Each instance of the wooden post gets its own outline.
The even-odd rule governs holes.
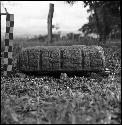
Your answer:
[[[52,21],[54,9],[54,4],[50,3],[49,7],[48,20],[48,43],[51,43],[52,41]]]
[[[8,15],[5,13],[1,13],[0,15]]]

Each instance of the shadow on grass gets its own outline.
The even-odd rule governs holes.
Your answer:
[[[41,72],[37,71],[39,72],[35,71],[31,71],[29,72],[25,71],[21,73],[25,73],[26,75],[39,77],[42,76],[47,76],[56,78],[60,78],[61,73],[66,73],[68,77],[75,77],[73,76],[84,77],[82,76],[89,78],[87,77],[91,77],[91,74],[94,73],[102,77],[108,77],[108,73],[107,75],[104,71],[45,71]]]

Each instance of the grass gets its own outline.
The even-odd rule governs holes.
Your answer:
[[[106,67],[110,69],[111,73],[107,78],[102,77],[95,73],[92,73],[90,77],[88,78],[81,76],[76,76],[70,77],[65,73],[61,73],[60,78],[56,78],[47,76],[30,76],[19,72],[15,70],[13,70],[14,75],[10,78],[1,76],[1,123],[8,124],[120,124],[121,122],[121,63],[121,53],[120,55],[121,50],[120,46],[115,45],[111,44],[109,45],[102,45],[105,52],[106,58]],[[20,50],[14,48],[14,53],[15,57],[17,52],[21,51],[21,48],[16,44],[15,48],[20,48]],[[74,42],[68,43],[63,42],[63,45],[72,45]],[[88,40],[86,44],[89,44],[90,40]],[[93,40],[91,44],[96,44]],[[59,43],[55,43],[55,45],[59,45]],[[78,42],[75,44],[79,44]]]

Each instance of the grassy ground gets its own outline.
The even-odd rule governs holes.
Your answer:
[[[106,67],[111,70],[111,74],[107,78],[101,77],[97,73],[92,73],[90,79],[82,76],[76,76],[70,77],[65,73],[61,73],[60,78],[56,78],[47,76],[29,76],[25,74],[18,72],[11,78],[6,78],[1,75],[1,123],[12,124],[59,124],[57,123],[64,124],[120,124],[121,122],[121,63],[121,51],[120,44],[112,44],[101,45],[105,51],[106,59]],[[56,43],[56,42],[51,45],[66,45],[81,44],[92,45],[98,44],[98,41],[91,40],[84,38],[85,39],[79,42],[69,41],[64,41]],[[21,49],[21,48],[17,41],[14,47],[14,59]],[[25,48],[29,44],[25,41],[26,44],[24,44]],[[38,45],[34,43],[30,45]],[[13,71],[14,75],[16,70]],[[47,43],[43,44],[44,45]]]

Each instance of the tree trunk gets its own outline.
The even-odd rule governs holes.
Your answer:
[[[97,12],[98,11],[97,8],[94,8],[95,17],[96,19],[96,23],[97,33],[98,33],[100,38],[99,39],[100,44],[102,42],[102,38],[103,36],[101,32],[100,24],[99,19]]]

